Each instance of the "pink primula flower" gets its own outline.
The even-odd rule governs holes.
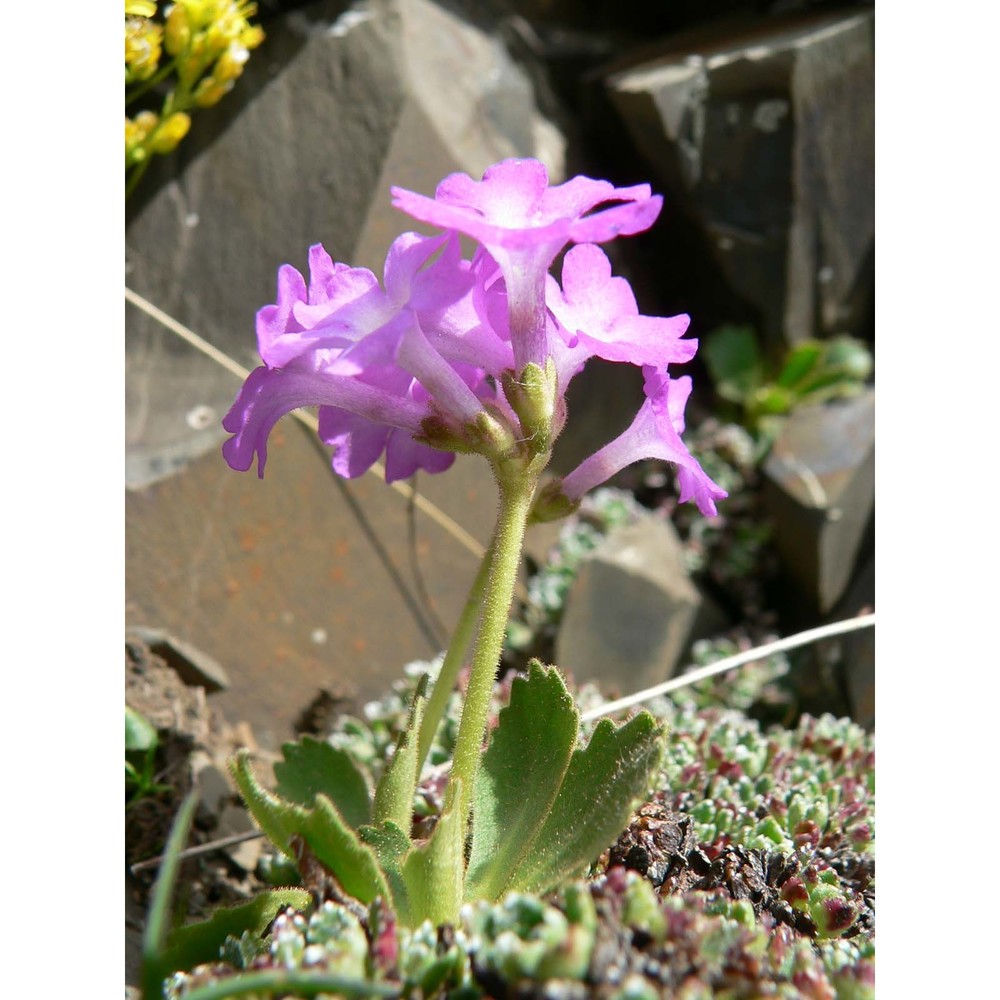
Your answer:
[[[548,269],[559,252],[569,243],[604,242],[619,236],[635,234],[650,227],[662,208],[662,196],[652,195],[649,184],[616,189],[610,182],[579,176],[550,188],[545,165],[534,159],[508,159],[488,168],[480,182],[456,172],[439,183],[434,199],[397,187],[391,188],[394,206],[425,223],[465,234],[479,241],[500,267],[506,284],[510,328],[517,371],[531,361],[544,367],[547,356],[544,283]]]
[[[263,476],[267,439],[274,424],[284,414],[301,406],[320,405],[320,437],[339,449],[333,463],[339,474],[352,477],[367,471],[385,449],[391,458],[390,478],[404,478],[420,468],[430,472],[443,471],[454,457],[415,440],[425,420],[433,416],[460,424],[474,419],[483,410],[480,395],[491,395],[482,370],[463,362],[448,362],[428,341],[420,329],[421,311],[434,321],[470,294],[472,281],[467,263],[460,261],[456,239],[422,237],[408,232],[395,241],[387,257],[383,289],[370,271],[334,263],[319,244],[309,249],[310,277],[308,285],[296,269],[286,264],[278,272],[278,301],[258,311],[258,346],[265,365],[252,372],[222,424],[233,436],[222,448],[230,466],[245,472],[257,455],[258,475]],[[443,254],[428,267],[426,261],[445,246]]]
[[[694,499],[702,514],[713,517],[718,513],[714,502],[729,495],[710,479],[683,443],[680,436],[684,429],[684,410],[693,385],[688,375],[672,381],[667,374],[652,366],[643,366],[644,391],[646,398],[631,426],[614,440],[586,459],[561,481],[561,493],[573,502],[578,501],[583,495],[635,462],[651,457],[676,464],[681,503]]]
[[[612,276],[610,261],[597,245],[583,244],[571,248],[564,258],[561,274],[562,288],[553,276],[548,276],[546,301],[549,309],[566,333],[568,346],[581,352],[588,358],[594,356],[610,361],[662,367],[691,360],[697,351],[697,340],[681,340],[689,325],[689,317],[683,314],[672,317],[655,317],[640,315],[632,289],[627,280]]]
[[[232,468],[248,470],[256,457],[259,476],[263,474],[269,433],[280,416],[301,406],[319,405],[319,436],[334,448],[333,468],[346,478],[361,475],[384,454],[388,480],[446,469],[455,457],[448,449],[514,448],[514,442],[555,440],[566,416],[565,393],[570,381],[592,357],[643,367],[646,398],[630,428],[545,491],[558,513],[632,462],[654,457],[676,464],[681,500],[694,500],[703,514],[716,514],[715,501],[727,495],[707,476],[680,439],[691,378],[669,379],[668,368],[692,359],[698,342],[684,338],[689,317],[642,316],[628,281],[615,275],[599,243],[647,229],[660,213],[663,200],[646,185],[619,188],[584,176],[550,187],[545,166],[533,159],[509,160],[493,165],[478,182],[461,173],[446,177],[432,198],[393,187],[393,204],[417,219],[446,230],[434,238],[406,232],[388,250],[382,282],[370,271],[333,262],[320,244],[309,248],[309,282],[289,264],[279,268],[276,302],[261,309],[257,317],[258,348],[264,364],[251,373],[222,424],[232,435],[222,449]],[[470,261],[462,259],[458,233],[470,236],[481,244]],[[569,245],[558,280],[548,273],[555,257]],[[541,370],[523,377],[529,363]]]

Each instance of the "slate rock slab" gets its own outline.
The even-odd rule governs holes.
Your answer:
[[[683,561],[681,544],[671,524],[655,517],[646,517],[633,524],[612,530],[593,553],[584,559],[568,595],[556,645],[556,662],[579,682],[592,681],[625,692],[636,691],[671,677],[693,641],[722,626],[721,615],[688,577]]]
[[[296,719],[322,689],[360,704],[385,692],[408,661],[431,658],[446,645],[479,564],[476,556],[372,473],[348,483],[333,476],[326,448],[288,416],[273,430],[266,478],[230,470],[216,450],[197,459],[183,472],[139,490],[126,491],[126,625],[154,626],[181,638],[223,666],[231,686],[211,696],[213,704],[231,719],[249,721],[260,744],[271,750],[293,737]],[[483,544],[491,533],[497,499],[485,460],[463,455],[446,474],[418,479],[421,491]]]
[[[794,410],[773,446],[764,465],[763,502],[774,529],[773,539],[781,558],[784,571],[797,589],[801,605],[821,614],[827,613],[844,593],[870,530],[874,512],[875,391],[871,387],[855,398]]]
[[[637,148],[665,186],[671,208],[694,220],[712,256],[706,267],[720,267],[730,287],[759,313],[762,334],[775,351],[806,338],[844,332],[862,334],[868,329],[872,301],[874,222],[874,17],[870,10],[762,18],[749,25],[724,22],[665,39],[609,71],[605,79],[606,92]]]

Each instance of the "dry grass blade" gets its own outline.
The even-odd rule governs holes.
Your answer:
[[[731,656],[710,665],[692,670],[662,683],[588,711],[581,714],[581,721],[591,721],[637,705],[673,691],[777,653],[786,651],[837,635],[874,626],[876,614],[872,613],[817,627]]]

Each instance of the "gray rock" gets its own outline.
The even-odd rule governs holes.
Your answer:
[[[132,626],[128,631],[142,640],[154,654],[160,657],[174,670],[185,684],[192,687],[203,687],[208,694],[227,689],[230,682],[225,670],[217,660],[186,642],[164,630],[140,626]]]
[[[825,615],[841,597],[851,577],[874,514],[874,389],[867,389],[856,398],[798,409],[790,416],[764,464],[764,507],[774,526],[774,540],[786,571],[808,609]]]
[[[415,224],[390,206],[389,188],[393,183],[430,193],[443,176],[459,169],[477,176],[491,163],[511,155],[532,155],[546,162],[555,181],[563,174],[563,141],[557,129],[538,111],[530,79],[495,38],[428,0],[372,0],[343,11],[343,3],[324,0],[269,22],[267,40],[252,55],[234,91],[215,108],[195,114],[192,132],[174,155],[155,162],[130,202],[126,239],[126,283],[134,292],[247,367],[256,366],[254,319],[256,309],[274,299],[277,266],[286,261],[304,270],[308,245],[321,241],[334,259],[373,269],[379,276],[390,240]],[[238,380],[132,304],[126,311],[126,483],[136,487],[170,474],[223,440],[220,421],[235,397]]]
[[[246,809],[241,806],[231,805],[223,807],[216,833],[219,839],[235,835],[255,832],[256,828]],[[261,838],[255,838],[224,848],[225,852],[232,861],[245,871],[253,872],[261,856],[263,846]]]
[[[233,789],[226,775],[222,770],[211,763],[206,763],[196,773],[195,782],[199,797],[198,804],[199,815],[205,818],[215,819],[222,810],[226,803],[230,802],[234,797]]]
[[[593,553],[584,560],[569,593],[556,643],[556,663],[580,681],[596,681],[604,687],[633,692],[671,677],[693,641],[723,626],[720,613],[690,580],[685,569],[680,542],[671,524],[650,515],[631,525],[613,530]]]
[[[654,57],[607,75],[605,88],[634,142],[667,189],[669,203],[697,222],[731,288],[761,313],[762,333],[774,347],[837,332],[860,332],[870,305],[874,238],[874,38],[872,11],[854,11],[765,19],[750,28],[719,24],[665,40]]]

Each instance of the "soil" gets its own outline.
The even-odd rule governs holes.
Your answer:
[[[247,724],[231,725],[208,704],[204,688],[185,684],[175,670],[136,636],[129,636],[125,644],[126,703],[156,727],[160,743],[156,751],[155,782],[166,790],[126,802],[125,827],[126,853],[126,983],[137,984],[142,927],[148,894],[157,874],[157,865],[143,865],[162,854],[178,806],[196,784],[202,797],[188,846],[197,846],[242,829],[251,830],[253,825],[225,777],[226,760],[242,745],[259,751]],[[253,873],[260,855],[259,840],[181,862],[177,907],[190,918],[206,917],[215,906],[247,901],[261,886]]]

